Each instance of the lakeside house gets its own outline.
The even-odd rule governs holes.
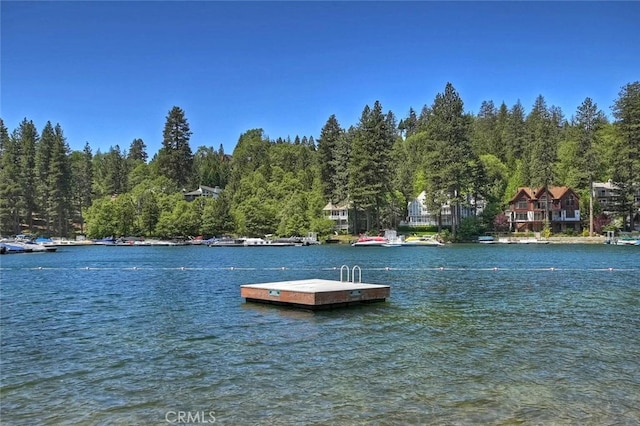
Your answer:
[[[552,232],[557,233],[569,231],[579,232],[581,228],[580,209],[580,198],[570,187],[560,187],[550,186],[541,188],[520,187],[509,202],[508,218],[511,231],[524,232],[538,232],[543,230],[544,226],[548,222]]]
[[[325,217],[326,217],[334,222],[334,230],[338,232],[349,232],[349,212],[350,204],[346,201],[342,201],[335,204],[331,202],[327,203],[323,210]]]
[[[595,201],[600,205],[603,214],[610,218],[621,214],[621,204],[619,192],[621,189],[610,180],[606,182],[593,182],[593,194]],[[631,228],[633,229],[640,230],[640,190],[636,192],[634,199],[634,214],[630,221],[632,221]]]
[[[217,199],[221,191],[221,189],[217,186],[212,188],[212,187],[201,185],[196,190],[189,192],[183,191],[183,196],[185,200],[190,202],[200,197],[211,197]]]
[[[452,205],[448,202],[443,205],[439,211],[430,211],[427,207],[426,197],[427,197],[426,191],[422,191],[419,195],[408,203],[408,215],[405,221],[401,222],[401,225],[412,227],[423,226],[438,226],[439,216],[441,221],[442,226],[452,226]],[[484,209],[484,201],[480,199],[475,201],[469,194],[466,200],[460,206],[460,220],[469,217],[481,214]]]

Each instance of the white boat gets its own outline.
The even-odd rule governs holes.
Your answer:
[[[443,246],[444,244],[438,241],[434,237],[428,236],[411,236],[406,238],[402,244],[403,246],[412,247],[434,247]]]
[[[496,243],[496,242],[493,236],[479,236],[477,240],[478,243],[487,244],[491,244]]]
[[[640,238],[626,237],[624,238],[618,238],[616,241],[616,245],[633,245],[640,246]]]
[[[293,246],[297,245],[294,242],[267,240],[260,238],[244,238],[243,247],[282,247]]]
[[[519,240],[518,239],[517,243],[522,244],[549,244],[549,241],[536,239],[537,238],[527,238]]]

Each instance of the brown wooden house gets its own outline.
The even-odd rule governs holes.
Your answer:
[[[572,231],[579,232],[581,228],[579,196],[570,188],[549,186],[545,189],[544,187],[536,188],[520,187],[509,203],[509,222],[511,231],[523,232],[527,231],[540,232],[544,227],[548,217],[548,222],[553,233]]]

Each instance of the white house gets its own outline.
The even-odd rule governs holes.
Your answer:
[[[334,222],[334,230],[339,231],[349,231],[349,202],[343,201],[336,204],[330,202],[322,209],[326,217]]]
[[[192,201],[199,197],[211,197],[217,199],[221,191],[221,189],[217,186],[213,188],[208,186],[200,185],[196,190],[189,192],[183,192],[183,195],[186,201]]]
[[[428,210],[426,200],[426,192],[422,191],[419,195],[408,203],[408,214],[407,221],[401,223],[402,225],[411,226],[438,226],[438,216],[441,215],[441,222],[442,226],[452,226],[452,217],[451,206],[448,202],[442,206],[440,212],[433,212]],[[484,209],[484,200],[474,200],[469,196],[467,196],[467,201],[461,204],[460,209],[460,218],[464,218],[480,214]]]

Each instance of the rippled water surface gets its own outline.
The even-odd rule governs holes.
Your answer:
[[[582,245],[460,245],[437,248],[359,248],[339,246],[271,248],[143,247],[66,247],[56,253],[1,256],[1,311],[0,396],[2,424],[164,424],[184,422],[231,424],[636,424],[640,423],[640,249],[633,247]],[[246,303],[239,297],[240,284],[308,278],[338,279],[341,264],[361,266],[364,282],[391,284],[391,298],[385,303],[317,313]]]

